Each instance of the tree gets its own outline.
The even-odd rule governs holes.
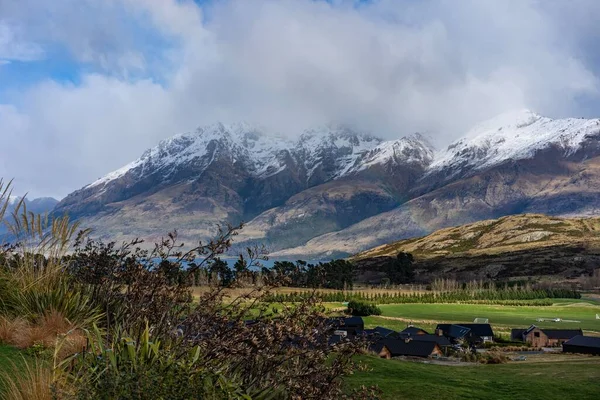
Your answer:
[[[413,265],[414,259],[411,253],[399,252],[396,257],[387,262],[384,267],[384,271],[387,277],[392,284],[403,284],[412,282],[414,279],[414,269]]]
[[[229,267],[227,262],[219,258],[217,258],[209,264],[209,273],[214,274],[218,277],[220,285],[224,287],[230,286],[234,278],[234,274],[233,270]]]

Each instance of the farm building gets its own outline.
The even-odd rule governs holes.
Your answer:
[[[583,335],[582,329],[546,329],[540,328],[532,324],[528,329],[512,329],[511,334],[511,340],[517,340],[529,343],[534,347],[545,347],[558,346],[567,341],[579,335]]]
[[[587,354],[600,355],[600,337],[593,337],[578,335],[567,341],[562,344],[563,352]]]

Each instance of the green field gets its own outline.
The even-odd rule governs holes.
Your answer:
[[[430,328],[439,322],[471,322],[478,317],[488,318],[493,327],[498,327],[500,331],[512,328],[526,327],[532,324],[547,328],[581,328],[586,331],[600,333],[600,320],[596,318],[596,314],[600,314],[600,306],[587,302],[559,301],[554,306],[544,307],[524,307],[485,305],[455,304],[392,304],[380,306],[384,317],[398,318],[400,320],[392,320],[379,317],[367,317],[365,322],[369,325],[381,325],[393,328],[398,328],[406,325],[410,321]],[[559,318],[578,322],[538,322],[537,318]]]
[[[525,398],[529,400],[570,399],[598,399],[600,394],[600,357],[570,356],[560,354],[551,356],[556,360],[542,359],[517,363],[494,365],[448,366],[424,364],[397,360],[387,360],[364,356],[360,359],[369,369],[350,376],[347,381],[350,387],[378,385],[383,391],[383,399],[510,399]]]

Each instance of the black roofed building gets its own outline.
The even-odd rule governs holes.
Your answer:
[[[452,344],[449,339],[442,335],[438,335],[428,334],[426,335],[422,335],[410,336],[409,338],[415,341],[421,341],[434,342],[436,343],[442,348],[448,347],[452,345]]]
[[[374,331],[382,337],[386,337],[395,336],[397,335],[397,332],[393,330],[383,327],[377,326],[379,327],[374,328]]]
[[[453,324],[438,324],[435,330],[437,335],[441,334],[447,338],[452,342],[456,342],[456,341],[469,338],[470,329],[459,325]]]
[[[352,316],[354,317],[341,317],[329,318],[327,321],[328,326],[337,333],[341,333],[343,330],[348,335],[356,335],[360,331],[364,331],[364,322],[362,317]]]
[[[588,336],[578,335],[567,341],[562,344],[563,352],[587,354],[600,355],[600,337],[592,337]]]
[[[511,340],[520,340],[529,343],[534,347],[539,347],[558,346],[567,341],[577,336],[582,336],[583,334],[582,329],[552,329],[540,328],[532,324],[528,329],[513,329],[511,332]]]
[[[453,342],[456,342],[463,339],[473,344],[478,343],[493,342],[494,334],[490,324],[484,324],[468,323],[462,324],[438,324],[436,328],[436,334],[440,333],[449,339]]]
[[[428,335],[429,333],[423,329],[413,326],[409,326],[399,333],[403,334],[407,334],[412,336],[421,335]]]
[[[483,343],[489,342],[493,342],[494,337],[494,333],[492,328],[489,323],[468,323],[459,325],[470,329],[470,335],[474,338],[480,338]]]
[[[399,339],[387,338],[381,340],[375,344],[376,348],[380,348],[382,345],[386,347],[391,357],[407,356],[410,357],[425,357],[442,356],[443,354],[439,345],[433,341],[423,341],[413,340],[409,338],[405,339]]]

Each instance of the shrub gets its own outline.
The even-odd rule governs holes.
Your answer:
[[[505,363],[508,361],[508,357],[504,354],[500,352],[493,351],[489,351],[484,353],[479,356],[479,362],[485,364],[500,364]]]
[[[374,304],[360,301],[353,301],[348,302],[348,309],[350,313],[355,316],[361,316],[380,315],[382,314],[381,309]]]
[[[107,345],[103,336],[97,328],[88,337],[91,346],[85,353],[64,361],[63,365],[67,364],[74,365],[57,387],[60,398],[67,399],[103,398],[108,399],[171,399],[175,400],[196,399],[233,399],[260,398],[260,393],[248,393],[243,389],[239,379],[229,377],[210,371],[204,363],[201,354],[201,349],[197,347],[185,354],[180,354],[150,335],[148,327],[137,341],[125,334],[115,336],[112,342]]]

